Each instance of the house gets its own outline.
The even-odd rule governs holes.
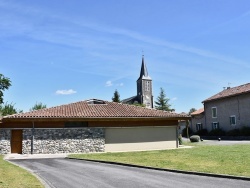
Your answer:
[[[152,84],[152,80],[148,73],[147,69],[146,64],[144,61],[144,54],[142,57],[142,61],[140,75],[138,79],[137,80],[137,95],[126,99],[122,100],[122,103],[129,104],[143,104],[148,108],[153,108],[153,103]]]
[[[192,114],[191,112],[191,129],[195,132],[199,131],[200,130],[205,129],[205,121],[204,114],[205,116],[204,109],[205,108],[202,108],[198,110],[193,112]]]
[[[191,113],[192,121],[192,126],[193,130],[197,130],[203,128],[209,131],[220,128],[225,131],[228,131],[234,129],[239,129],[245,126],[250,126],[250,83],[249,83],[235,87],[230,88],[230,87],[225,88],[224,90],[214,95],[203,101],[204,109],[197,112]]]
[[[0,154],[13,153],[27,154],[32,153],[77,153],[127,151],[166,149],[179,147],[177,138],[178,132],[177,126],[179,120],[187,120],[190,118],[180,114],[168,112],[131,105],[105,101],[96,99],[92,99],[64,105],[29,112],[16,114],[3,117],[0,124]]]

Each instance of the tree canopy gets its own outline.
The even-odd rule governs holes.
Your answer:
[[[31,111],[42,109],[47,107],[44,103],[43,105],[41,101],[40,103],[36,103],[30,110]]]
[[[196,111],[196,109],[195,108],[191,108],[189,111],[188,115],[192,115],[190,114]]]
[[[160,93],[155,102],[155,108],[159,110],[170,111],[174,110],[170,108],[172,106],[169,103],[169,101],[170,99],[166,97],[166,96],[165,92],[163,88],[160,88]]]
[[[115,102],[120,102],[120,96],[117,90],[115,90],[114,95],[112,98],[112,101]]]
[[[141,104],[137,102],[134,102],[132,105],[136,106],[145,107],[147,106],[145,104]]]
[[[10,79],[6,77],[2,74],[0,72],[0,104],[3,104],[4,100],[3,102],[3,91],[8,89],[11,85],[11,83]]]
[[[13,106],[16,104],[9,103],[11,104],[6,103],[3,105],[2,103],[0,106],[0,116],[13,115],[11,114],[21,113],[22,111],[23,110],[18,110]]]

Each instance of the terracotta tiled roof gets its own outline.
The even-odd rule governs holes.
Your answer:
[[[3,119],[9,119],[42,118],[46,118],[44,119],[51,118],[116,118],[145,117],[154,117],[158,118],[162,117],[167,118],[176,118],[180,119],[182,118],[186,119],[188,116],[175,113],[160,111],[162,110],[150,109],[131,105],[105,101],[94,99],[82,101],[65,105],[58,106],[29,112],[16,114],[3,117]]]
[[[248,84],[241,85],[236,87],[228,88],[207,99],[202,102],[206,102],[218,99],[234,96],[246,93],[249,93],[250,91],[250,83],[246,83]]]
[[[200,108],[202,109],[197,110],[190,114],[192,115],[190,116],[194,115],[198,115],[204,112],[204,108]]]

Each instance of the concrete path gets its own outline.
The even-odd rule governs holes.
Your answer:
[[[69,155],[64,153],[62,154],[8,154],[4,156],[4,159],[7,160],[22,159],[34,159],[49,158],[64,158],[68,156]]]
[[[61,154],[6,154],[4,157],[5,160],[24,159],[34,159],[51,158],[63,158],[67,157],[70,153],[63,153]],[[189,146],[181,145],[177,149],[191,148],[194,146]]]

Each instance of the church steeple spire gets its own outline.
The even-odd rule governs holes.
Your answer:
[[[151,80],[151,79],[148,75],[148,73],[146,65],[144,62],[144,55],[142,55],[142,61],[140,75],[138,79],[138,80],[141,79],[147,79]]]

